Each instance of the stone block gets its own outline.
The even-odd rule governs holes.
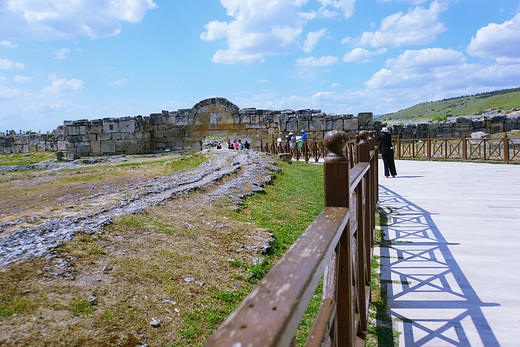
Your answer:
[[[373,120],[373,113],[371,112],[361,112],[363,113],[358,113],[357,117],[359,121],[364,121],[368,122]]]
[[[95,141],[97,138],[98,137],[94,134],[84,134],[86,135],[81,135],[81,140],[82,142],[86,142]]]
[[[332,122],[332,129],[330,130],[344,130],[344,121],[341,119],[339,119]]]
[[[131,141],[135,141],[141,138],[140,134],[130,133],[122,133],[121,136],[122,136],[122,140]]]
[[[135,146],[133,141],[122,140],[118,140],[115,144],[115,148],[117,153],[123,153],[130,154],[135,153]]]
[[[358,126],[358,119],[356,118],[348,118],[343,120],[343,129],[347,131],[348,130],[357,130]]]
[[[321,131],[323,127],[322,128],[323,122],[321,121],[312,120],[309,124],[309,131]]]
[[[86,125],[83,125],[79,126],[79,134],[82,135],[86,135],[88,133],[88,129]]]
[[[57,144],[57,150],[64,151],[66,151],[67,147],[67,145],[66,141],[62,140],[64,141],[58,141]]]
[[[490,132],[493,134],[495,133],[504,132],[504,124],[502,123],[492,123],[490,128]]]
[[[119,131],[125,133],[133,133],[135,130],[135,124],[134,120],[127,120],[119,122]]]
[[[79,135],[80,133],[80,127],[78,126],[70,125],[72,126],[67,126],[64,128],[64,132],[66,135],[70,135],[74,136],[75,135]]]
[[[116,141],[124,139],[123,138],[123,133],[112,133],[112,140]]]
[[[113,153],[117,152],[116,151],[115,141],[110,140],[108,141],[101,141],[101,153],[106,154]]]
[[[77,145],[76,147],[76,151],[78,155],[83,156],[89,156],[91,151],[90,147],[90,143],[84,142],[80,142],[78,147]]]
[[[286,131],[291,132],[292,132],[296,133],[298,130],[298,125],[297,121],[290,121],[292,122],[288,122],[286,127]]]
[[[103,121],[103,132],[106,133],[114,133],[119,132],[119,125],[117,122],[113,121],[105,121],[105,118]]]
[[[91,141],[90,144],[90,149],[91,153],[96,154],[100,154],[101,152],[101,141]]]
[[[102,133],[97,135],[97,140],[102,141],[108,141],[112,140],[112,134],[110,133]]]

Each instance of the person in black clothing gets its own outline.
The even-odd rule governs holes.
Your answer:
[[[386,127],[381,130],[381,134],[379,138],[379,142],[380,150],[382,155],[384,166],[385,177],[393,176],[391,177],[396,177],[397,174],[395,166],[394,157],[394,151],[392,145],[392,140],[389,127]]]

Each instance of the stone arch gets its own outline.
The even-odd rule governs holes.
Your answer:
[[[239,107],[224,98],[216,97],[218,98],[208,98],[197,103],[192,109],[193,124],[208,124],[210,129],[219,127],[219,125],[230,124],[235,124],[235,119],[239,114]]]

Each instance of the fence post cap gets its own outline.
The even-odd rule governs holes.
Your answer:
[[[360,144],[361,143],[366,143],[368,142],[369,132],[365,130],[360,130],[357,135]]]
[[[345,149],[348,142],[348,138],[346,133],[342,131],[334,130],[326,133],[323,141],[325,146],[329,152],[326,158],[327,161],[343,161],[347,159],[345,153]]]

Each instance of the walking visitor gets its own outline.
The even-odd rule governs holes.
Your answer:
[[[382,157],[384,165],[384,172],[386,179],[390,176],[395,177],[397,176],[397,172],[395,166],[394,156],[394,152],[392,144],[392,138],[390,132],[390,127],[385,127],[381,130],[381,134],[379,138],[379,144]]]

